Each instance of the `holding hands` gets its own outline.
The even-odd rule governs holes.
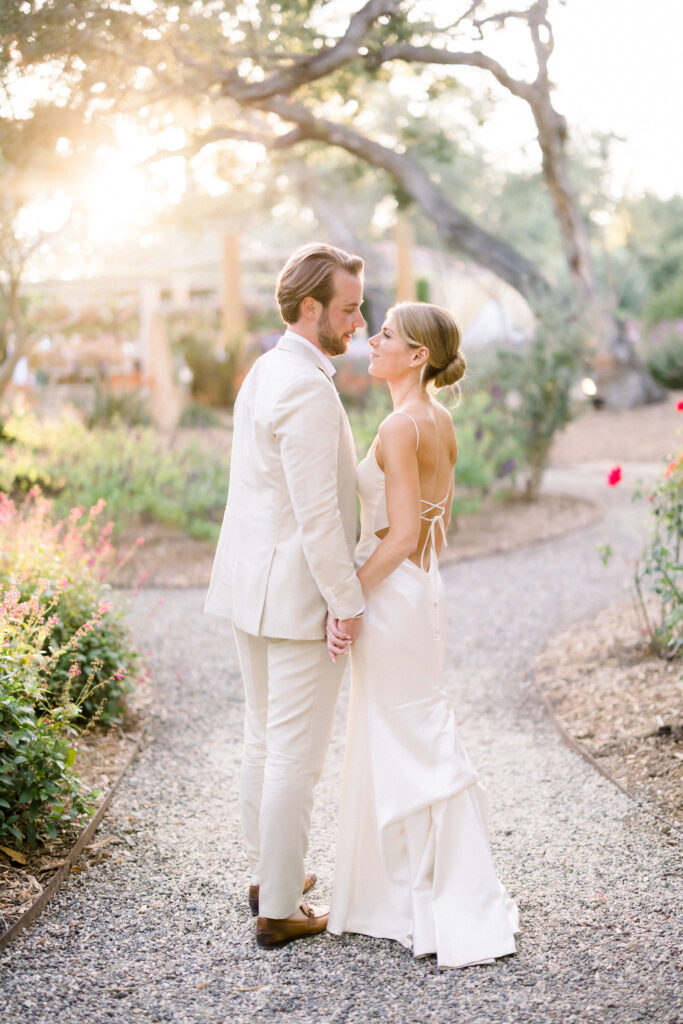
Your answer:
[[[328,615],[326,626],[326,636],[328,652],[332,661],[336,662],[337,656],[347,654],[349,648],[359,636],[362,614],[355,617],[346,619],[336,619]]]

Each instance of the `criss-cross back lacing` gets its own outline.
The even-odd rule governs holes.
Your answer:
[[[421,508],[420,519],[429,523],[428,531],[423,544],[420,556],[420,567],[432,580],[433,595],[434,640],[439,640],[438,589],[438,565],[436,545],[437,541],[437,531],[440,530],[443,546],[448,547],[446,531],[444,520],[447,511],[450,492],[440,501],[433,502],[420,498]],[[406,412],[398,410],[394,414],[407,416],[413,423],[416,431],[416,451],[418,450],[420,437],[418,426],[414,418]],[[429,559],[428,567],[424,568],[427,555]]]
[[[447,547],[447,538],[444,520],[446,514],[449,494],[439,502],[431,502],[420,498],[423,508],[420,515],[420,519],[430,523],[422,549],[420,560],[420,567],[427,573],[431,567],[432,560],[437,558],[436,546],[437,526],[440,530],[443,545]],[[425,568],[425,555],[429,555],[429,567]],[[438,512],[440,514],[432,516],[431,512]]]

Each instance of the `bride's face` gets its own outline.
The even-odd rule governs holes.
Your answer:
[[[375,377],[389,381],[395,380],[410,374],[419,374],[429,354],[427,348],[410,346],[398,331],[393,318],[389,316],[385,321],[379,333],[368,339],[371,350],[369,373]]]

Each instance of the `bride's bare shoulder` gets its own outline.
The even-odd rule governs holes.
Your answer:
[[[438,402],[433,400],[433,408],[436,422],[439,426],[440,435],[447,445],[454,461],[457,453],[456,435],[452,416],[449,410]]]
[[[417,426],[415,418],[410,414],[395,410],[386,417],[380,424],[378,430],[378,437],[380,442],[385,441],[393,442],[395,439],[399,443],[405,442],[411,437],[415,440]]]

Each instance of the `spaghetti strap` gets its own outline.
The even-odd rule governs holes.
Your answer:
[[[411,420],[415,428],[416,432],[416,451],[418,450],[420,437],[417,423],[413,417],[408,413],[400,410],[396,410],[390,415],[401,415],[405,416]]]

